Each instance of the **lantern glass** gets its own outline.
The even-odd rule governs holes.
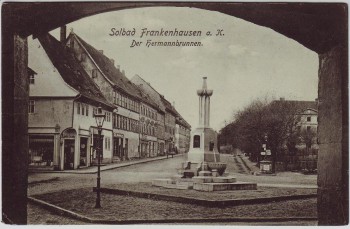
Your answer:
[[[102,111],[102,108],[100,107],[97,108],[97,113],[94,114],[96,123],[98,128],[102,128],[105,117],[105,115]]]

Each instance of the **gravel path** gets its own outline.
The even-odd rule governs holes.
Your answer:
[[[60,224],[61,225],[75,225],[88,224],[88,223],[74,219],[68,217],[62,216],[52,213],[49,211],[35,205],[31,204],[27,204],[28,214],[27,219],[28,217],[27,224],[44,225],[51,224],[56,225]]]
[[[90,189],[79,189],[37,196],[35,197],[64,208],[95,219],[116,220],[158,219],[211,218],[249,217],[317,217],[317,202],[316,198],[300,200],[285,201],[281,202],[262,204],[235,206],[222,208],[212,207],[208,208],[203,206],[165,201],[157,201],[150,199],[146,199],[134,197],[114,195],[102,193],[101,198],[101,209],[94,208],[96,194]]]

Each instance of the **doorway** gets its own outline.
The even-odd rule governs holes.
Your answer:
[[[64,169],[66,170],[70,170],[74,169],[74,158],[75,144],[75,140],[73,139],[65,139],[64,142]]]

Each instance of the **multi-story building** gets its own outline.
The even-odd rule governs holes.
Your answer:
[[[180,153],[186,153],[189,151],[190,145],[190,130],[191,126],[178,114],[178,117],[176,118],[175,135],[175,147],[177,152]]]
[[[139,87],[141,91],[142,91],[149,96],[150,100],[154,101],[158,107],[158,124],[157,128],[158,146],[158,154],[162,155],[167,152],[172,152],[183,153],[188,152],[189,148],[190,140],[190,131],[191,127],[182,117],[170,103],[152,87],[150,83],[147,82],[138,75],[136,75],[130,80]]]
[[[111,118],[113,109],[113,105],[108,102],[99,89],[89,76],[76,60],[73,53],[62,44],[50,35],[46,34],[34,40],[29,40],[29,53],[28,66],[36,71],[29,71],[30,92],[28,125],[30,164],[34,166],[47,166],[57,170],[74,169],[84,166],[89,166],[96,158],[96,147],[99,141],[102,152],[103,162],[111,161],[112,157],[112,150],[111,146],[112,134],[112,122]],[[103,126],[101,141],[98,140],[96,122],[93,116],[94,112],[98,106],[101,106],[106,114],[106,119]]]
[[[284,169],[290,170],[305,169],[312,170],[317,168],[318,147],[317,140],[317,129],[318,123],[317,119],[318,113],[317,106],[318,100],[312,101],[297,101],[285,100],[284,98],[280,98],[280,100],[276,100],[272,102],[272,106],[276,106],[285,107],[289,110],[293,112],[294,120],[294,124],[293,133],[299,136],[298,140],[296,144],[295,152],[289,152],[289,149],[284,162]]]
[[[141,100],[139,91],[135,87],[127,78],[124,71],[121,71],[119,66],[115,66],[114,60],[109,58],[104,55],[102,50],[97,50],[86,42],[72,31],[71,31],[65,42],[67,46],[74,50],[75,55],[81,65],[100,89],[107,100],[115,105],[115,111],[113,114],[113,152],[114,160],[122,160],[141,156],[139,131],[140,133],[140,116],[141,106],[140,104]]]
[[[140,115],[140,123],[141,129],[140,133],[141,157],[153,157],[157,156],[158,147],[157,140],[157,132],[156,134],[157,125],[158,117],[157,119],[158,114],[156,105],[152,102],[148,96],[144,94],[143,97],[146,102],[142,102],[141,104]]]
[[[177,114],[176,110],[173,107],[170,102],[166,100],[162,95],[161,97],[162,101],[165,107],[165,124],[164,122],[165,130],[165,149],[166,153],[174,153],[175,151],[175,141],[176,143],[175,134],[176,120]]]
[[[131,80],[148,98],[148,100],[153,102],[156,106],[157,108],[157,112],[156,129],[155,128],[158,145],[157,148],[157,155],[164,155],[165,153],[165,107],[159,94],[150,84],[142,79],[139,75],[135,75]]]

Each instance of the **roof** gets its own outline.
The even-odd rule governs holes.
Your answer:
[[[309,109],[311,109],[317,112],[318,108],[317,105],[317,101],[306,101],[288,100],[275,100],[270,104],[273,106],[276,104],[293,107],[293,109],[295,109],[297,113],[301,113],[306,110]]]
[[[133,82],[139,89],[140,90],[149,97],[150,101],[151,100],[158,106],[159,110],[165,113],[165,107],[158,92],[152,87],[150,83],[147,82],[138,75],[134,75],[136,76],[132,77],[131,82]]]
[[[34,70],[29,67],[27,67],[28,76],[29,75],[36,75],[37,74]]]
[[[72,50],[57,40],[49,34],[45,34],[38,37],[39,40],[51,61],[56,68],[59,72],[63,80],[70,86],[79,92],[81,96],[94,101],[102,105],[105,105],[113,108],[113,105],[108,102],[103,95],[97,86],[93,81],[88,75],[83,68],[78,62]]]
[[[115,66],[111,59],[107,57],[98,50],[96,49],[85,41],[80,37],[74,33],[72,31],[69,36],[74,36],[84,47],[88,53],[92,58],[106,77],[110,81],[114,84],[113,86],[119,89],[128,95],[134,97],[138,99],[140,99],[141,95],[140,93],[126,76],[118,69]]]
[[[138,75],[136,75],[130,80],[137,85],[139,89],[149,97],[149,99],[154,101],[163,112],[166,110],[176,116],[176,123],[177,123],[188,128],[192,128],[191,127],[171,104],[168,100],[167,100],[161,95],[152,87],[150,83],[146,82],[143,78]]]

